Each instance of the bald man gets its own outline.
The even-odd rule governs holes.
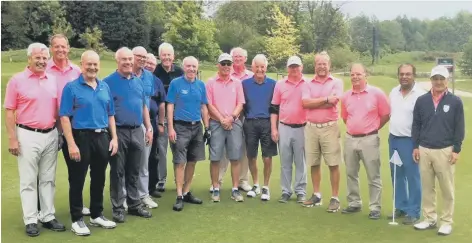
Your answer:
[[[117,153],[118,145],[118,140],[116,132],[114,113],[115,114],[113,99],[108,85],[96,77],[100,68],[99,55],[93,51],[85,51],[81,58],[81,75],[75,80],[66,84],[63,91],[59,114],[67,145],[63,151],[68,169],[69,179],[69,203],[72,222],[71,230],[77,235],[83,236],[89,235],[90,231],[83,220],[82,210],[83,206],[82,193],[85,180],[89,166],[91,179],[90,190],[90,205],[91,215],[90,224],[108,229],[115,228],[116,223],[105,218],[102,213],[103,209],[103,193],[106,176],[106,170],[109,158]]]

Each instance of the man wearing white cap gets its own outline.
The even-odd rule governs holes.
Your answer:
[[[295,163],[296,170],[295,175],[294,189],[298,203],[303,203],[305,200],[307,180],[305,158],[304,151],[305,147],[304,134],[304,128],[306,124],[306,115],[305,110],[302,105],[302,92],[305,83],[302,72],[303,68],[301,60],[298,56],[293,56],[288,59],[287,65],[288,73],[288,77],[276,83],[270,109],[271,117],[271,134],[273,141],[279,144],[281,167],[281,183],[282,195],[278,202],[287,203],[292,194],[292,164]]]
[[[421,230],[436,228],[437,223],[435,179],[437,177],[441,191],[443,210],[440,219],[441,225],[438,231],[438,235],[449,235],[452,231],[454,204],[454,183],[455,165],[458,159],[464,137],[465,124],[463,103],[460,98],[449,92],[447,88],[449,73],[447,69],[443,66],[437,66],[432,69],[430,78],[432,83],[432,87],[431,91],[419,97],[415,105],[413,113],[412,135],[414,146],[413,157],[415,162],[419,163],[422,188],[422,208],[424,221],[414,225],[414,229]]]

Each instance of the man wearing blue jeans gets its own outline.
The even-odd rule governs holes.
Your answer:
[[[402,166],[397,166],[390,162],[392,182],[395,181],[395,218],[400,218],[405,217],[403,224],[407,225],[411,225],[417,222],[420,218],[421,198],[421,182],[418,164],[413,161],[412,153],[414,148],[411,133],[413,117],[413,111],[417,98],[426,93],[414,82],[416,72],[416,68],[411,64],[401,64],[398,69],[398,78],[400,84],[392,89],[389,96],[391,109],[389,144],[389,156],[392,157],[396,150],[403,164]],[[396,166],[396,178],[394,179],[394,166]],[[393,217],[389,216],[390,220]]]

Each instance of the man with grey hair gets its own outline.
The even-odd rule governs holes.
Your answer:
[[[157,66],[157,60],[153,53],[147,53],[147,57],[145,66],[144,68],[149,71],[153,73],[155,70]]]
[[[159,63],[154,71],[155,76],[157,76],[162,82],[164,86],[166,94],[168,92],[169,86],[172,80],[176,78],[181,77],[184,73],[181,67],[173,63],[174,59],[174,49],[172,45],[168,43],[164,42],[159,46],[158,51],[159,58],[161,62]],[[167,160],[168,136],[168,131],[165,120],[163,124],[158,125],[164,127],[164,134],[158,138],[158,143],[159,163],[158,167],[159,175],[159,182],[157,188],[158,191],[163,192],[165,191],[165,185],[167,177]]]
[[[111,157],[110,166],[110,193],[113,209],[113,218],[115,222],[123,223],[125,219],[124,213],[125,209],[123,203],[127,200],[128,210],[128,214],[148,218],[152,216],[150,212],[145,209],[141,201],[138,189],[139,171],[141,166],[140,162],[143,154],[144,146],[152,143],[153,135],[153,131],[149,116],[149,110],[146,102],[145,89],[143,83],[133,72],[133,68],[134,58],[133,53],[129,48],[123,47],[118,50],[115,54],[118,67],[116,71],[108,76],[104,80],[108,85],[112,94],[116,111],[115,116],[118,139],[118,151],[116,155]],[[144,122],[145,134],[141,126]],[[122,188],[126,187],[126,193]]]
[[[267,66],[267,59],[263,54],[257,54],[252,61],[252,71],[255,73],[253,77],[242,81],[243,90],[246,103],[245,102],[243,111],[246,118],[243,127],[245,138],[246,148],[248,148],[246,156],[249,163],[249,168],[253,179],[254,185],[252,189],[247,194],[248,197],[254,197],[261,194],[261,190],[258,179],[257,160],[258,149],[260,140],[264,167],[264,185],[262,188],[261,200],[266,201],[270,200],[269,182],[272,169],[272,157],[277,155],[277,145],[271,138],[271,130],[270,115],[269,111],[276,81],[266,76]]]
[[[65,226],[57,221],[55,217],[54,198],[58,148],[58,131],[56,127],[58,105],[57,94],[58,96],[57,81],[54,76],[46,72],[46,66],[50,55],[47,46],[41,43],[33,43],[27,48],[28,66],[24,71],[14,75],[8,82],[6,89],[4,106],[6,110],[6,128],[8,136],[8,151],[17,158],[18,162],[20,182],[20,195],[26,234],[33,237],[39,235],[38,220],[42,222],[43,227],[56,231],[65,231]],[[38,194],[39,190],[39,199],[41,207],[41,212],[37,208]]]

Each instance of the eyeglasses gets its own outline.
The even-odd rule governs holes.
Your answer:
[[[220,62],[220,65],[223,66],[231,66],[232,64],[232,62]]]

